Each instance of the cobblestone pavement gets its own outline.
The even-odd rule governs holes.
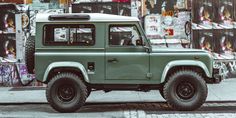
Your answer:
[[[68,117],[73,118],[236,118],[236,101],[229,101],[227,102],[208,102],[204,104],[201,108],[195,111],[174,111],[168,107],[168,105],[164,102],[148,102],[144,103],[140,102],[122,103],[88,103],[81,108],[78,112],[72,113],[58,113],[51,108],[48,104],[37,104],[5,105],[0,105],[0,117],[8,117],[13,118],[11,117],[32,118],[30,117],[39,118],[43,118],[47,117],[58,118]]]

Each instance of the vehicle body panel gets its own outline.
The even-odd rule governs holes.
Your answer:
[[[200,50],[182,49],[163,49],[151,47],[140,24],[136,19],[129,19],[131,20],[117,22],[117,20],[111,21],[110,22],[106,21],[76,21],[50,22],[47,20],[40,20],[40,22],[37,22],[36,34],[35,55],[35,65],[36,77],[39,81],[46,82],[48,75],[53,68],[58,67],[69,67],[81,69],[84,74],[88,74],[85,81],[92,84],[159,84],[163,82],[166,78],[167,73],[172,67],[179,66],[190,66],[199,67],[204,70],[206,75],[210,78],[212,77],[212,71],[213,61],[210,55],[205,51]],[[94,46],[47,46],[43,45],[43,27],[47,24],[92,24],[96,27],[95,37],[96,41]],[[118,24],[127,25],[132,24],[136,25],[142,37],[144,44],[143,46],[117,47],[113,47],[108,45],[109,32],[108,26],[112,24]],[[91,62],[95,64],[95,72],[89,72],[88,65]],[[116,58],[116,61],[108,61]]]

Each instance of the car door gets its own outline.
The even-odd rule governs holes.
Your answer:
[[[142,41],[143,43],[140,33],[137,29],[137,26],[133,25],[110,25],[109,27],[108,44],[107,44],[105,57],[106,63],[105,61],[106,67],[106,79],[109,80],[129,80],[127,79],[134,80],[141,80],[149,78],[147,76],[149,72],[149,54],[144,47]]]

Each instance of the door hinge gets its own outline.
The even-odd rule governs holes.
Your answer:
[[[147,73],[146,77],[147,75],[147,78],[152,78],[153,74],[151,73]]]

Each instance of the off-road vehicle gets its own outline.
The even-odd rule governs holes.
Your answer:
[[[208,92],[206,80],[217,80],[222,77],[218,74],[218,69],[213,69],[213,60],[211,54],[203,50],[187,49],[167,49],[155,48],[151,46],[150,42],[146,37],[139,20],[136,18],[131,17],[92,13],[90,14],[82,13],[80,14],[59,14],[55,15],[49,14],[39,14],[36,18],[36,37],[27,41],[26,48],[26,64],[30,73],[36,73],[37,80],[47,84],[46,95],[48,101],[53,108],[60,112],[73,112],[82,107],[86,100],[92,90],[103,90],[107,92],[114,90],[133,90],[140,91],[159,90],[161,95],[174,110],[194,110],[198,108],[205,102]]]

